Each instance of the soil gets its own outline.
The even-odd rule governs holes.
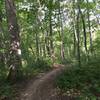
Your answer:
[[[58,91],[58,90],[55,85],[55,78],[61,73],[62,73],[65,68],[65,67],[61,65],[61,67],[59,64],[59,67],[53,69],[53,70],[46,73],[40,73],[37,77],[30,80],[23,84],[23,88],[20,92],[20,94],[17,98],[16,96],[16,100],[72,100],[67,96],[61,96]]]

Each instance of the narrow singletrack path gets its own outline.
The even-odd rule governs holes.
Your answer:
[[[62,71],[66,68],[63,66],[56,68],[49,72],[43,75],[41,75],[43,76],[39,78],[34,81],[29,82],[28,86],[24,92],[22,94],[21,92],[20,100],[58,100],[56,94],[54,82],[57,75],[58,75],[62,72],[64,72]]]

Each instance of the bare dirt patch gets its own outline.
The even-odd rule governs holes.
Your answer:
[[[60,100],[57,98],[60,98],[56,95],[58,95],[55,87],[54,81],[57,75],[58,75],[63,71],[65,67],[63,66],[60,67],[60,66],[56,68],[55,68],[51,71],[47,73],[44,73],[43,75],[43,73],[38,76],[37,75],[38,79],[32,81],[32,80],[27,84],[27,88],[22,92],[20,96],[20,100]]]

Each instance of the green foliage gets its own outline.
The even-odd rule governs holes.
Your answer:
[[[68,69],[62,74],[58,77],[56,83],[57,83],[57,87],[58,87],[62,90],[67,93],[69,91],[72,96],[74,92],[75,93],[76,93],[78,98],[82,97],[83,98],[85,99],[86,97],[89,98],[95,98],[95,99],[91,99],[94,100],[96,100],[96,95],[97,96],[99,93],[100,95],[100,64],[94,65],[96,66],[88,64],[84,67],[79,67],[75,66]],[[95,62],[91,62],[92,64]],[[79,99],[82,100],[84,99]]]
[[[38,73],[47,71],[51,69],[51,59],[47,58],[40,58],[32,61],[30,59],[30,63],[29,61],[28,64],[25,65],[24,63],[22,70],[24,74],[26,77],[29,76],[37,75]]]
[[[36,60],[33,65],[35,68],[39,68],[41,70],[49,70],[51,65],[51,59],[49,58],[50,59],[46,58],[40,58]]]
[[[68,91],[72,89],[78,90],[83,94],[78,98],[83,98],[85,94],[85,96],[89,96],[94,100],[95,97],[93,92],[96,91],[94,92],[100,93],[100,89],[98,84],[100,83],[99,79],[100,73],[99,75],[100,70],[99,66],[100,66],[99,62],[100,60],[100,29],[99,25],[96,25],[99,23],[99,17],[100,9],[98,8],[99,4],[99,0],[94,0],[90,2],[90,0],[79,0],[79,4],[84,18],[86,29],[87,43],[87,47],[89,55],[87,55],[84,49],[84,38],[82,26],[83,24],[81,20],[81,16],[79,16],[79,26],[80,36],[77,36],[77,22],[78,0],[69,0],[65,3],[66,0],[28,0],[18,0],[16,1],[15,1],[17,13],[18,23],[20,27],[20,37],[21,38],[17,39],[21,41],[21,46],[22,56],[21,54],[22,62],[22,67],[21,69],[25,76],[25,78],[31,76],[36,75],[40,72],[42,72],[47,71],[51,69],[52,63],[50,56],[48,52],[51,51],[50,45],[50,41],[54,42],[53,43],[54,51],[55,55],[55,63],[67,64],[71,63],[78,64],[77,55],[79,51],[77,51],[77,38],[81,39],[80,40],[80,45],[79,43],[80,50],[80,56],[81,64],[86,66],[88,67],[73,67],[73,68],[66,71],[58,78],[57,83],[57,84],[61,90],[62,89],[66,91]],[[11,35],[9,34],[8,25],[7,16],[5,6],[5,2],[2,0],[0,0],[0,55],[4,54],[4,60],[3,62],[0,58],[0,82],[5,80],[7,76],[8,69],[9,53],[9,48],[11,41],[10,42]],[[4,82],[3,84],[0,84],[0,95],[4,95],[9,96],[11,97],[12,93],[12,89],[10,85],[9,84]],[[90,31],[92,32],[93,52],[93,57],[91,52],[90,51],[90,41],[89,26],[88,17],[90,17]],[[61,46],[62,42],[64,42],[63,44],[65,60],[61,61]],[[50,23],[51,21],[52,32],[52,36],[50,36]],[[88,65],[86,64],[89,59]],[[89,16],[86,14],[89,13]],[[75,32],[75,36],[74,38],[74,34]],[[98,23],[97,22],[98,19]]]
[[[13,99],[10,99],[14,96],[13,92],[15,91],[13,90],[11,85],[6,81],[4,79],[1,81],[0,79],[0,100],[6,100],[4,99],[11,100]]]

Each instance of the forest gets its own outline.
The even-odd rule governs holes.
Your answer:
[[[100,41],[100,0],[0,0],[0,100],[100,100]]]

